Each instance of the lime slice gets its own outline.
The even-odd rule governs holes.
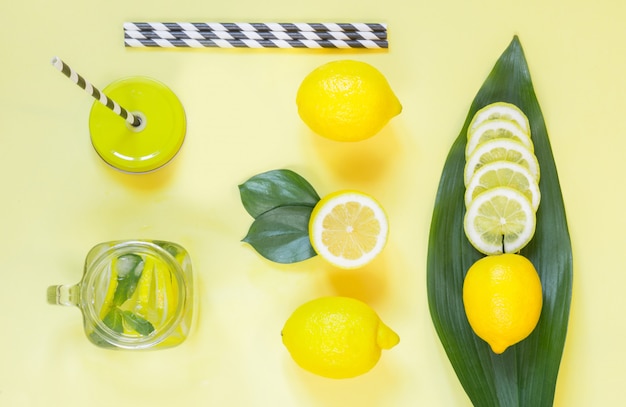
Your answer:
[[[489,140],[500,138],[509,138],[519,142],[526,146],[529,151],[534,152],[534,146],[528,133],[521,129],[518,124],[512,121],[504,119],[494,119],[485,121],[480,124],[472,131],[468,133],[468,139],[466,147],[466,157],[469,157],[477,146]]]
[[[388,232],[388,221],[385,211],[375,199],[363,193],[356,191],[340,191],[322,198],[313,209],[309,224],[309,236],[313,247],[318,254],[330,263],[338,267],[347,269],[361,267],[373,260],[382,250],[386,244]]]
[[[534,212],[538,209],[540,198],[540,191],[537,183],[533,176],[528,169],[519,164],[507,161],[494,161],[483,166],[478,169],[471,178],[465,193],[465,202],[466,206],[470,205],[473,199],[480,194],[490,189],[502,186],[507,186],[517,190],[527,197],[530,201]]]
[[[503,160],[518,163],[529,170],[537,182],[539,181],[539,165],[537,159],[531,151],[526,148],[523,144],[514,140],[504,138],[502,139],[495,139],[485,142],[477,147],[467,159],[464,171],[464,177],[465,185],[468,185],[472,176],[479,168],[488,163]]]
[[[531,203],[521,192],[509,187],[496,187],[479,194],[471,203],[467,209],[464,220],[464,229],[470,243],[479,251],[487,255],[493,255],[503,253],[513,253],[517,252],[527,245],[534,235],[536,219]]]
[[[513,104],[504,102],[497,102],[488,105],[479,110],[474,116],[468,128],[468,133],[473,131],[479,124],[487,120],[498,119],[505,119],[513,121],[517,123],[523,131],[530,135],[530,127],[528,119],[524,113],[518,107]]]

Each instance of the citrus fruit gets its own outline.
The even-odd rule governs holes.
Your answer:
[[[511,139],[503,138],[487,141],[477,147],[467,159],[464,171],[464,180],[466,187],[472,176],[478,168],[490,162],[502,160],[518,163],[527,168],[538,183],[540,174],[538,161],[534,154],[530,151],[522,144]]]
[[[531,133],[529,122],[527,117],[520,108],[513,104],[504,102],[496,102],[486,106],[477,111],[469,125],[468,130],[470,132],[474,130],[479,124],[487,120],[498,119],[507,119],[516,122],[522,130],[529,134]]]
[[[536,218],[531,202],[520,192],[512,188],[503,186],[490,189],[476,196],[471,202],[467,209],[464,220],[465,234],[472,245],[479,251],[488,255],[504,253],[515,253],[528,244],[535,232]]]
[[[467,318],[474,332],[489,344],[494,353],[503,353],[508,347],[521,341],[531,334],[538,322],[543,304],[541,281],[533,264],[525,257],[515,254],[503,254],[501,255],[484,257],[473,264],[468,271],[465,278],[463,288],[463,302]]]
[[[358,191],[344,190],[327,195],[318,202],[312,212],[309,223],[309,235],[311,243],[316,253],[335,266],[348,269],[361,267],[372,261],[383,249],[386,243],[388,234],[388,221],[385,211],[373,197]]]
[[[399,336],[381,321],[376,312],[368,305],[358,300],[347,297],[323,297],[308,302],[298,307],[287,320],[281,333],[283,343],[296,363],[305,370],[324,377],[338,379],[354,377],[366,373],[376,365],[381,355],[382,349],[390,349],[399,343]]]
[[[501,186],[508,186],[522,192],[530,201],[534,212],[538,209],[540,198],[540,191],[537,183],[533,176],[528,169],[519,164],[507,161],[494,161],[481,167],[475,172],[466,188],[465,197],[465,203],[468,207],[472,200],[481,193],[493,188]]]
[[[534,152],[534,146],[529,134],[522,130],[515,122],[504,119],[494,119],[485,121],[480,124],[472,131],[468,133],[468,138],[466,148],[466,157],[468,157],[474,150],[477,146],[491,139],[504,138],[510,138],[523,144],[529,151]]]
[[[322,65],[306,76],[299,87],[296,98],[296,102],[301,119],[317,134],[336,141],[360,141],[371,137],[378,133],[390,120],[401,112],[402,107],[384,75],[374,67],[366,63],[352,60],[339,60]]]

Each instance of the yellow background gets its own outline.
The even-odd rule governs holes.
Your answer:
[[[623,337],[626,332],[626,275],[622,259],[625,245],[626,102],[626,3],[619,1],[492,0],[470,1],[250,1],[67,1],[26,0],[4,5],[0,18],[0,174],[3,193],[0,203],[0,327],[0,406],[172,406],[470,406],[433,329],[428,310],[425,282],[427,240],[436,190],[446,154],[461,128],[471,102],[498,57],[516,34],[520,37],[549,132],[560,177],[573,245],[575,279],[569,331],[556,392],[555,406],[625,406]],[[87,250],[101,241],[137,237],[169,239],[189,249],[198,278],[199,307],[197,323],[188,341],[176,349],[144,353],[114,352],[97,349],[84,337],[79,310],[48,305],[45,300],[47,285],[78,282]],[[376,196],[390,213],[391,235],[385,251],[371,266],[359,271],[337,271],[316,258],[291,266],[271,265],[241,241],[252,221],[240,204],[237,185],[256,173],[287,167],[306,177],[321,195],[343,188],[357,188]],[[100,88],[121,77],[144,74],[166,83],[182,100],[188,119],[187,140],[170,166],[149,175],[125,175],[106,166],[91,148],[87,125],[92,99],[50,65],[55,54]],[[123,21],[371,21],[388,23],[391,48],[383,52],[256,50],[139,50],[123,48]],[[373,371],[354,380],[334,381],[313,376],[295,366],[280,341],[281,326],[295,307],[310,299],[333,294],[350,295],[368,302],[401,337],[401,344],[386,353]],[[357,144],[337,144],[313,135],[298,118],[294,98],[301,79],[318,65],[344,57],[370,62],[386,75],[405,108],[377,137]]]

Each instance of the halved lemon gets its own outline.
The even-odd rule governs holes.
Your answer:
[[[483,166],[478,169],[471,178],[465,193],[465,203],[468,207],[472,200],[482,193],[492,188],[503,186],[507,186],[519,191],[529,199],[534,211],[538,209],[540,198],[540,192],[538,184],[528,169],[519,164],[507,161],[494,161]]]
[[[359,191],[347,190],[330,194],[321,199],[313,209],[309,223],[309,235],[312,246],[319,255],[330,263],[338,267],[348,269],[361,267],[372,261],[383,249],[386,243],[388,234],[388,221],[384,208],[372,197]]]
[[[530,135],[530,125],[527,117],[520,108],[513,104],[505,102],[496,102],[486,106],[477,111],[469,125],[468,130],[470,132],[474,130],[479,124],[487,120],[497,119],[501,118],[511,120],[517,123],[523,131]]]
[[[505,138],[501,139],[495,139],[485,142],[477,147],[467,159],[464,171],[464,181],[466,186],[468,185],[472,176],[479,168],[488,163],[503,160],[517,163],[527,168],[531,173],[537,182],[539,181],[539,165],[536,156],[522,144],[514,140]]]
[[[521,192],[509,187],[496,187],[484,192],[476,197],[467,209],[464,220],[464,229],[470,243],[479,251],[487,255],[492,255],[504,253],[516,253],[528,244],[533,237],[536,225],[536,218],[531,203]]]
[[[469,157],[477,146],[491,139],[504,138],[509,138],[519,142],[526,146],[529,151],[534,152],[534,146],[530,137],[530,135],[519,127],[519,125],[512,121],[504,119],[492,119],[483,122],[472,131],[468,133],[468,138],[466,148],[466,157]]]

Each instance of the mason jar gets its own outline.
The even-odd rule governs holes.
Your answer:
[[[86,256],[83,278],[75,285],[55,285],[48,288],[47,297],[50,304],[79,307],[82,313],[85,334],[92,343],[102,348],[135,350],[146,349],[161,349],[179,345],[187,338],[191,325],[194,305],[193,274],[189,253],[181,246],[172,242],[156,240],[125,240],[101,243],[92,248]]]

